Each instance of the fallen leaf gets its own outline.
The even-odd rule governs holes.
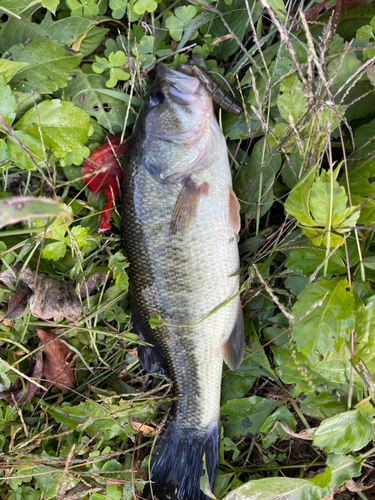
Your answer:
[[[76,321],[80,318],[82,310],[82,306],[79,298],[71,282],[59,282],[39,272],[35,279],[36,270],[26,266],[19,279],[33,291],[33,293],[30,298],[30,310],[33,315],[42,319],[47,320],[57,317],[62,317],[72,321]],[[15,280],[13,274],[8,270],[0,273],[0,281],[13,290]],[[13,271],[17,276],[20,272],[21,266],[14,266]]]
[[[71,388],[75,388],[75,378],[74,371],[72,368],[73,351],[68,348],[67,345],[59,340],[58,335],[42,330],[37,329],[37,334],[42,344],[46,344],[42,347],[46,357],[45,365],[43,371],[44,377],[55,386],[62,389]]]
[[[15,294],[11,298],[8,305],[8,310],[5,316],[0,322],[1,324],[6,318],[17,317],[22,316],[22,315],[26,308],[28,300],[32,293],[32,291],[29,286],[23,286],[21,285]]]
[[[93,151],[88,158],[83,161],[82,174],[85,175],[84,180],[90,192],[96,194],[102,191],[107,195],[108,202],[101,207],[102,212],[99,216],[98,231],[103,232],[111,229],[109,221],[110,221],[116,197],[119,195],[119,190],[122,182],[123,172],[122,167],[119,161],[119,157],[128,151],[129,142],[124,142],[120,144],[121,136],[108,136],[105,143],[104,143]]]
[[[134,430],[141,432],[143,435],[148,436],[154,435],[157,433],[155,428],[152,427],[147,425],[132,421],[130,421],[131,425],[132,426]]]
[[[4,399],[12,406],[14,406],[16,402],[19,406],[28,403],[35,394],[38,388],[35,384],[26,379],[25,388],[24,390],[20,379],[16,379],[11,385],[9,389],[0,393],[0,399]],[[42,351],[38,349],[34,354],[31,362],[25,374],[27,376],[38,382],[40,381],[42,374],[43,361],[42,356]]]
[[[269,432],[268,435],[279,425],[287,434],[295,438],[300,439],[309,440],[313,440],[314,436],[315,428],[307,429],[304,430],[299,433],[294,432],[285,424],[283,422],[277,421]]]
[[[100,286],[103,282],[108,274],[106,270],[102,272],[98,272],[89,276],[87,280],[82,284],[80,291],[80,295],[82,300],[86,299],[88,295],[90,295],[98,290]],[[113,272],[111,271],[108,276],[108,280],[112,280]]]

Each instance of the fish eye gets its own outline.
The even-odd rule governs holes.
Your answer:
[[[163,102],[164,98],[164,94],[159,90],[154,90],[149,96],[149,103],[151,106],[155,106]]]

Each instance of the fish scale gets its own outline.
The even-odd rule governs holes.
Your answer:
[[[223,359],[223,347],[235,326],[239,312],[239,299],[233,300],[199,324],[213,309],[239,291],[239,278],[235,274],[239,267],[237,236],[230,219],[230,196],[232,183],[225,141],[213,113],[212,101],[197,79],[163,68],[158,73],[156,83],[165,96],[157,122],[158,107],[143,107],[135,127],[124,184],[123,242],[129,264],[129,279],[136,330],[142,339],[159,347],[140,349],[140,358],[145,369],[166,373],[164,363],[173,382],[174,394],[178,397],[173,413],[173,419],[161,439],[151,466],[154,493],[158,499],[199,500],[206,498],[199,488],[199,478],[203,473],[202,456],[206,454],[211,476],[216,474],[218,455],[218,427],[220,412],[220,388]],[[200,194],[193,218],[186,231],[171,233],[171,223],[178,198],[182,196],[184,175]],[[193,135],[205,124],[198,143],[191,143],[191,164],[195,167],[190,171],[186,144],[181,145],[183,153],[179,154],[177,136],[179,128],[187,128],[184,119],[192,122]],[[179,77],[197,88],[191,98],[182,92],[180,99],[190,99],[203,108],[201,115],[199,108],[187,111],[190,103],[182,105],[175,101]],[[156,314],[166,324],[151,329],[149,319]],[[173,149],[176,155],[166,150],[171,145],[166,138],[165,130],[173,136]],[[176,88],[169,94],[169,76],[177,79]],[[155,85],[145,100],[155,95]],[[198,154],[204,159],[200,164],[195,164]],[[173,116],[182,113],[172,126]],[[181,471],[176,465],[176,460],[182,462]],[[171,178],[163,178],[163,172],[168,172]],[[200,192],[199,186],[209,186]]]

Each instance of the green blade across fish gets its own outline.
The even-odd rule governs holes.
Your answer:
[[[239,366],[243,355],[243,320],[239,296],[198,324],[217,306],[239,290],[239,258],[237,242],[240,227],[239,204],[233,190],[225,140],[215,117],[211,97],[198,79],[160,65],[154,82],[146,97],[134,129],[123,186],[123,239],[125,252],[130,263],[129,274],[134,328],[139,337],[155,347],[139,347],[139,357],[145,371],[163,373],[172,379],[177,402],[172,413],[172,419],[155,448],[151,464],[152,494],[159,500],[203,500],[207,498],[200,488],[199,481],[203,473],[203,454],[212,487],[216,476],[218,464],[220,393],[223,359],[232,370]],[[151,329],[149,319],[156,315],[166,324]]]

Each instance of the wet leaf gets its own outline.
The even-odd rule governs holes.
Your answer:
[[[15,45],[9,49],[9,58],[16,62],[27,62],[28,66],[16,74],[11,81],[12,87],[23,92],[30,92],[31,89],[36,92],[45,93],[51,93],[61,88],[66,87],[70,76],[77,68],[81,59],[81,55],[69,50],[58,41],[47,38],[39,38],[25,45],[23,44]]]
[[[28,380],[25,381],[25,385],[24,389],[20,380],[16,378],[16,381],[12,383],[9,390],[0,392],[0,399],[5,399],[12,407],[16,402],[18,406],[20,406],[28,402],[35,394],[38,388],[35,384]],[[34,353],[31,362],[25,374],[30,378],[38,382],[40,381],[42,374],[43,361],[42,358],[42,352],[39,350]]]
[[[365,446],[372,438],[372,425],[362,416],[358,410],[351,410],[327,419],[323,421],[319,427],[315,431],[313,444],[321,448],[330,453],[345,454],[350,452],[359,450]]]
[[[62,389],[71,388],[75,388],[75,375],[72,366],[73,351],[68,348],[67,345],[59,340],[60,336],[43,330],[37,329],[37,334],[42,344],[44,344],[43,349],[46,357],[46,361],[43,370],[44,377],[55,386]]]
[[[11,224],[14,224],[23,220],[28,220],[37,217],[60,216],[70,218],[70,215],[65,206],[48,199],[29,197],[11,197],[4,200],[0,201],[0,227]]]

